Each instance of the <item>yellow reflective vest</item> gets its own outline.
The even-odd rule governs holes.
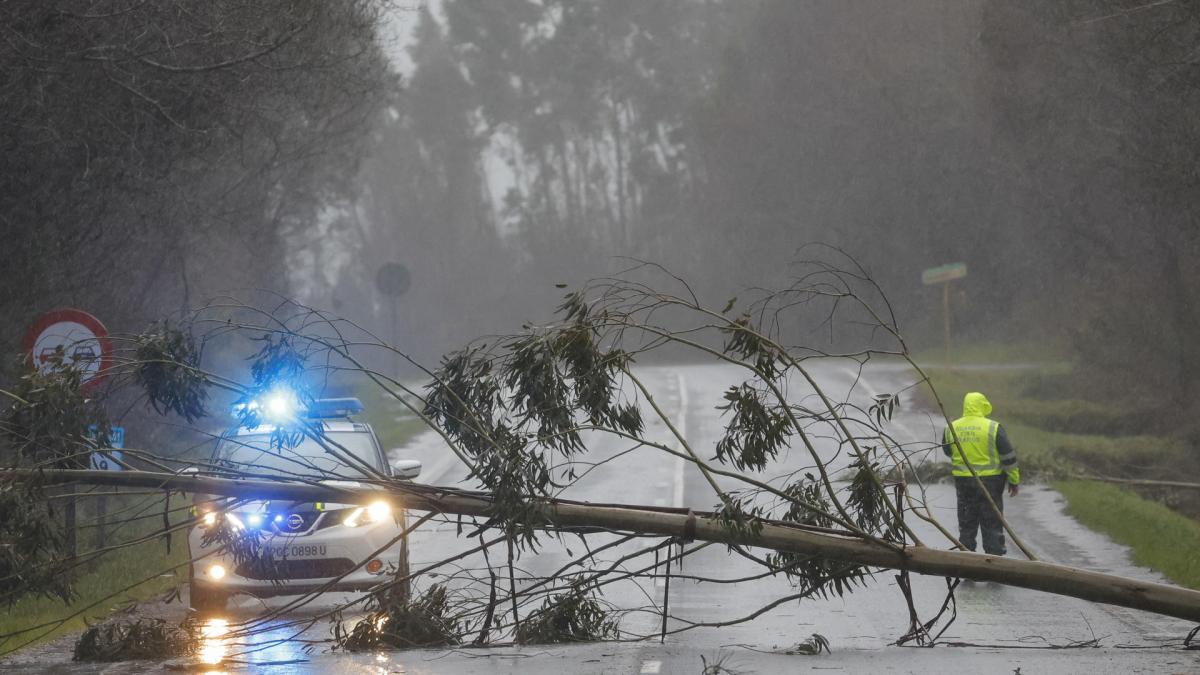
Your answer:
[[[945,429],[943,443],[951,449],[952,470],[953,476],[968,477],[972,475],[965,463],[970,463],[976,474],[982,477],[1007,474],[1009,483],[1020,484],[1020,475],[1015,452],[1007,443],[1003,449],[998,448],[999,424],[987,417],[993,408],[983,393],[971,392],[964,397],[963,416],[952,422],[953,435],[950,428]],[[955,445],[955,435],[958,441]]]

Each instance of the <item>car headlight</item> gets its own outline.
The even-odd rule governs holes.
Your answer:
[[[367,507],[360,507],[356,508],[343,520],[343,524],[349,527],[356,527],[361,524],[366,523],[377,523],[382,522],[391,516],[392,510],[390,504],[384,501],[371,502]]]
[[[201,522],[203,526],[211,528],[218,522],[218,513],[211,511],[204,513],[201,517]]]

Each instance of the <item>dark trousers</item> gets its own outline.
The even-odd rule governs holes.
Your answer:
[[[984,552],[996,555],[1004,555],[1006,551],[1003,527],[999,518],[988,503],[974,477],[955,477],[957,500],[957,513],[959,528],[959,540],[970,551],[976,551],[977,532],[982,530],[982,540]],[[1003,511],[1003,494],[1007,480],[1005,475],[980,477],[983,485],[1001,511]]]

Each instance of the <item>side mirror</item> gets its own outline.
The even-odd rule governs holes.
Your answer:
[[[420,460],[406,459],[392,461],[391,466],[392,476],[397,478],[406,479],[414,479],[420,475],[422,468],[422,464]]]

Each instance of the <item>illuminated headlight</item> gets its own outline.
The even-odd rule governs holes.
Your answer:
[[[387,502],[381,501],[377,501],[370,504],[367,508],[367,514],[371,522],[381,522],[391,515],[391,507]]]
[[[255,513],[247,516],[246,520],[247,526],[254,528],[258,528],[262,526],[263,520],[263,515]]]
[[[355,527],[364,523],[378,523],[382,522],[391,516],[392,509],[389,503],[382,501],[376,501],[365,507],[360,507],[356,508],[343,520],[343,524],[349,527]]]
[[[217,513],[211,511],[203,514],[201,518],[201,523],[206,527],[213,527],[217,523],[218,517]]]
[[[221,565],[217,564],[213,564],[208,569],[208,576],[212,579],[218,581],[224,578],[226,574],[225,568]]]

